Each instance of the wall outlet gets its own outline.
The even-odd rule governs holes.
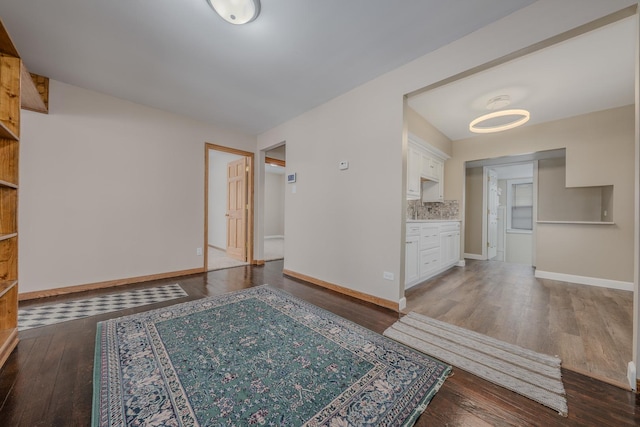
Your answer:
[[[203,251],[202,248],[197,248],[196,250],[196,254],[197,256],[201,256],[203,255]]]
[[[384,273],[383,271],[383,278],[387,280],[394,280],[394,273],[385,271]]]

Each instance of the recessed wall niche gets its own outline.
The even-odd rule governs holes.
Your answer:
[[[614,222],[613,201],[614,192],[613,185],[586,187],[566,187],[566,156],[547,159],[538,160],[538,222],[573,222],[610,223]]]

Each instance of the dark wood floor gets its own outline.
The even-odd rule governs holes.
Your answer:
[[[93,357],[97,321],[173,304],[176,300],[26,331],[20,333],[21,342],[0,372],[0,426],[89,426],[91,418]],[[640,402],[635,394],[587,377],[568,371],[563,371],[563,379],[568,394],[569,418],[561,417],[551,410],[523,397],[454,368],[454,375],[448,379],[418,421],[416,426],[482,426],[486,425],[551,426],[640,426]],[[121,290],[154,286],[179,282],[190,296],[177,301],[184,301],[246,288],[267,283],[380,333],[397,320],[399,314],[282,275],[282,261],[274,261],[260,267],[241,267],[180,278],[126,286]],[[79,296],[49,298],[48,302],[72,299]],[[97,295],[114,290],[88,292],[82,297]],[[45,301],[33,301],[23,305],[41,304]]]

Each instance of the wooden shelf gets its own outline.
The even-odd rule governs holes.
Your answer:
[[[17,135],[2,122],[0,120],[0,139],[9,139],[15,141],[19,141],[19,139]]]
[[[18,189],[18,185],[7,181],[1,180],[0,181],[0,187],[6,187],[16,189]]]
[[[0,330],[0,367],[2,366],[13,350],[17,346],[18,342],[18,330],[17,326],[14,328]]]
[[[6,240],[9,239],[16,237],[17,237],[18,234],[16,233],[9,233],[11,234],[0,235],[0,241]]]
[[[0,280],[0,297],[1,297],[7,292],[17,285],[18,281],[16,280]]]
[[[18,343],[18,284],[17,215],[19,148],[21,101],[24,90],[31,99],[34,91],[39,96],[33,80],[26,70],[10,37],[1,21],[0,22],[0,86],[0,279],[0,339],[0,369]]]
[[[22,63],[21,70],[21,108],[42,113],[48,113],[48,109],[39,93],[37,88],[31,76],[24,63]]]
[[[8,55],[19,58],[20,56],[10,36],[6,30],[4,25],[0,19],[0,53]]]

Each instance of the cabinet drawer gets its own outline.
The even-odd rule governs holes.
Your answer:
[[[421,230],[421,224],[419,223],[407,223],[406,226],[406,236],[420,236]]]
[[[453,232],[460,231],[460,223],[458,222],[445,222],[447,223],[442,223],[440,227],[440,232],[443,233]]]
[[[436,224],[430,224],[422,224],[420,232],[420,249],[422,250],[436,248],[440,245],[439,232],[439,226]]]
[[[420,251],[420,276],[422,277],[427,276],[432,273],[436,271],[440,268],[440,252],[439,248],[429,249],[431,250]]]

